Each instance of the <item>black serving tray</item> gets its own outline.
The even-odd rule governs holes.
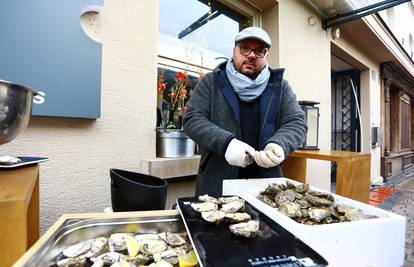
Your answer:
[[[19,158],[21,160],[20,162],[13,164],[8,165],[0,164],[0,169],[8,169],[20,167],[32,164],[48,161],[50,159],[47,157],[16,157]]]
[[[230,232],[229,227],[230,223],[226,222],[222,222],[218,225],[206,222],[202,219],[201,214],[193,209],[190,204],[196,202],[201,202],[195,197],[177,198],[177,205],[190,238],[199,260],[200,265],[206,267],[234,266],[247,267],[271,267],[282,266],[286,267],[293,266],[297,267],[306,266],[327,266],[328,262],[316,252],[281,226],[268,217],[246,201],[246,212],[250,214],[252,218],[258,220],[260,232],[258,236],[250,238],[236,236]]]

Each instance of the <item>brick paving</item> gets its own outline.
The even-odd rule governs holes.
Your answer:
[[[414,169],[412,169],[387,182],[387,184],[394,187],[397,191],[391,195],[391,197],[382,203],[380,207],[406,217],[406,229],[405,252],[405,260],[404,267],[410,267],[414,266]]]

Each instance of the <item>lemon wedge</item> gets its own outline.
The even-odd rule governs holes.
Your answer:
[[[128,252],[129,256],[132,257],[136,257],[139,251],[139,246],[138,242],[135,238],[131,236],[125,235],[124,240],[125,238],[126,245]]]
[[[198,261],[194,250],[192,250],[183,256],[179,257],[179,267],[193,267],[197,265],[198,263]]]

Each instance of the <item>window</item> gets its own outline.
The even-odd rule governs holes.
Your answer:
[[[213,69],[222,59],[231,57],[234,37],[240,29],[253,25],[255,18],[255,10],[246,11],[245,7],[238,12],[215,0],[160,0],[159,27],[159,62],[161,66],[175,67],[195,72],[199,71],[200,68]]]

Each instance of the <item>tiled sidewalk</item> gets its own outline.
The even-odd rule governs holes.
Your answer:
[[[406,217],[407,218],[406,225],[406,231],[405,250],[406,254],[404,267],[410,267],[414,266],[414,168],[389,181],[383,186],[375,188],[370,192],[370,204]]]

